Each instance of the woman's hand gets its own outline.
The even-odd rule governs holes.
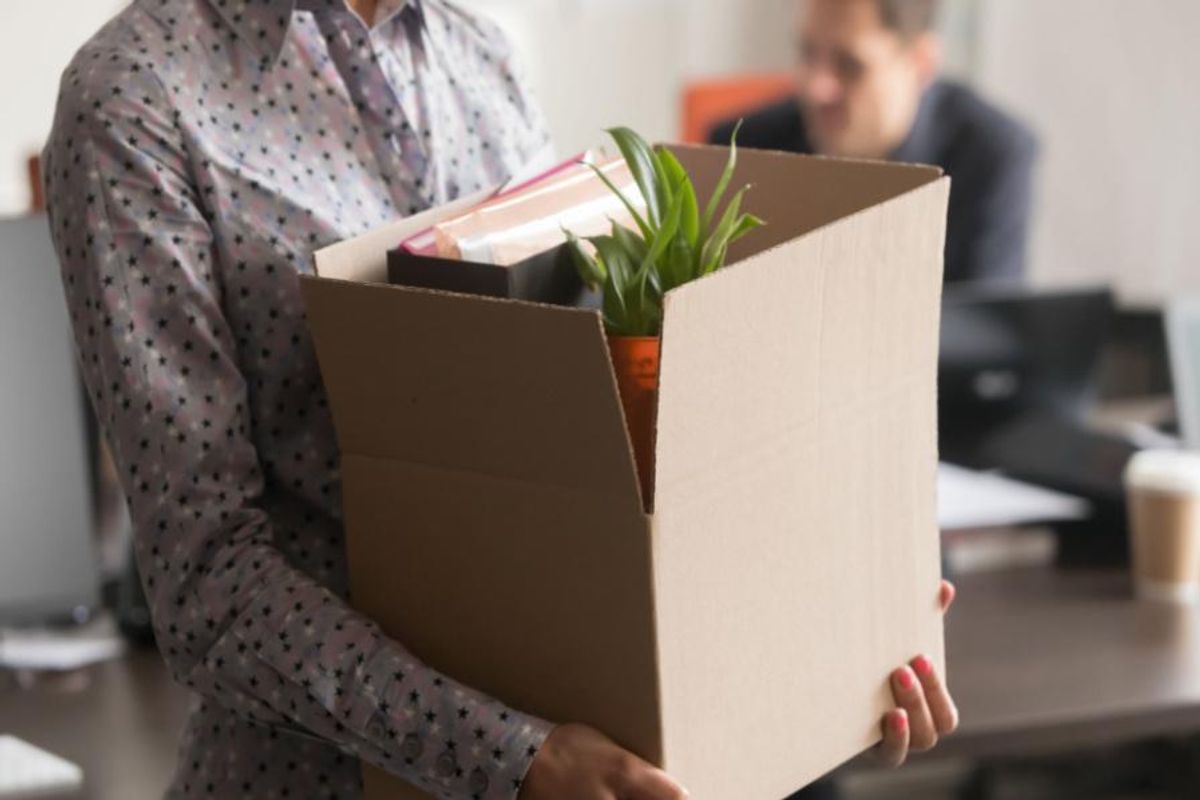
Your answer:
[[[535,758],[526,776],[519,796],[520,800],[670,800],[682,800],[689,795],[666,774],[618,746],[602,734],[586,726],[572,724],[557,727],[547,739]]]
[[[879,755],[888,764],[897,767],[905,762],[910,752],[923,752],[933,748],[941,736],[951,734],[958,726],[958,712],[953,700],[929,658],[921,656],[894,672],[890,678],[897,708],[886,715],[882,723],[884,740],[879,749]],[[940,602],[943,613],[948,611],[955,598],[955,586],[943,580],[940,591]]]

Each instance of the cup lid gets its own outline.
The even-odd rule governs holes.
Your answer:
[[[1125,471],[1125,482],[1127,486],[1169,492],[1200,494],[1200,453],[1181,450],[1148,450],[1140,452],[1133,457]]]

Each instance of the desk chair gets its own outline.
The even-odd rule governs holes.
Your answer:
[[[30,211],[35,213],[45,211],[45,200],[41,172],[40,156],[33,154],[27,160],[27,165],[30,193]]]

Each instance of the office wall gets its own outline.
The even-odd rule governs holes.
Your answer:
[[[18,213],[28,206],[28,183],[25,164],[26,157],[41,148],[50,126],[60,76],[76,49],[124,4],[119,0],[0,0],[0,154],[0,214]]]
[[[494,17],[509,33],[526,63],[560,151],[573,152],[603,140],[603,128],[627,123],[655,140],[674,136],[678,128],[680,91],[687,78],[743,71],[788,68],[792,52],[789,26],[795,0],[459,0]]]
[[[603,139],[602,128],[618,123],[630,124],[654,138],[671,138],[677,131],[680,89],[689,78],[757,70],[790,69],[793,57],[792,22],[797,0],[458,0],[496,18],[510,33],[529,68],[561,152],[572,152]],[[24,158],[39,148],[49,128],[59,76],[75,49],[124,3],[120,0],[0,0],[0,171],[0,214],[20,212],[27,206],[28,194]],[[960,73],[970,71],[970,10],[978,0],[950,0],[946,17],[952,66]]]
[[[602,128],[619,122],[633,125],[655,138],[673,136],[678,116],[677,100],[684,76],[787,67],[791,51],[790,37],[779,27],[790,19],[793,0],[459,0],[496,18],[510,32],[530,69],[561,150],[568,153],[603,139]],[[41,147],[50,125],[59,76],[77,47],[123,5],[124,0],[0,0],[0,149],[0,214],[18,213],[26,208],[29,199],[24,159]]]
[[[671,138],[678,132],[679,100],[683,86],[692,79],[751,71],[791,70],[795,53],[793,27],[798,0],[459,0],[496,18],[514,39],[527,64],[560,150],[572,152],[599,141],[602,129],[615,123],[630,124],[653,139]],[[948,68],[955,75],[968,76],[973,68],[973,41],[977,0],[947,0],[943,17]]]
[[[1191,0],[984,0],[979,28],[978,81],[983,88],[1030,120],[1041,134],[1045,151],[1039,187],[1040,207],[1034,251],[1035,276],[1041,284],[1086,284],[1113,280],[1127,303],[1155,304],[1174,292],[1200,292],[1200,95],[1195,85],[1200,72],[1200,3]]]

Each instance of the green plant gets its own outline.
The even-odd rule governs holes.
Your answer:
[[[693,181],[675,155],[664,146],[652,147],[634,131],[624,127],[608,130],[625,160],[645,203],[645,215],[600,170],[592,166],[602,181],[619,197],[636,223],[636,232],[613,221],[611,234],[586,238],[593,248],[589,250],[580,238],[567,231],[568,244],[581,277],[590,288],[603,290],[603,317],[610,336],[658,336],[661,330],[663,297],[674,288],[708,275],[724,266],[729,246],[765,223],[761,219],[741,211],[748,185],[737,192],[721,212],[721,203],[737,168],[736,129],[726,165],[711,197],[701,211]]]

